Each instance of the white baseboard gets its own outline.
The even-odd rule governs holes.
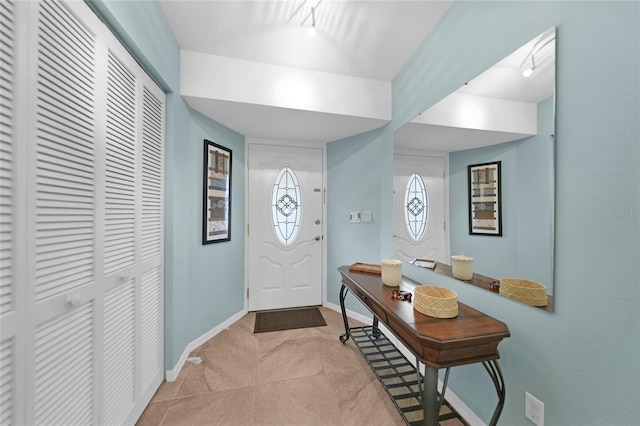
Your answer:
[[[243,317],[248,313],[248,310],[244,309],[231,317],[219,325],[208,331],[188,344],[177,363],[172,370],[166,371],[165,378],[167,382],[171,382],[175,381],[190,353],[207,341],[218,334]]]
[[[450,388],[447,388],[445,396],[449,404],[472,426],[486,426],[482,419],[475,414]],[[388,339],[393,343],[414,366],[416,361],[415,356],[406,348],[384,324],[379,324],[380,328]],[[373,317],[364,315],[347,309],[347,316],[357,321],[367,324],[371,322]],[[324,306],[335,311],[341,313],[341,308],[337,305],[326,302]],[[438,390],[441,391],[443,384],[440,379],[438,382]]]

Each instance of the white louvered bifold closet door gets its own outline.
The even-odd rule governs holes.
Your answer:
[[[163,379],[163,234],[164,94],[83,2],[0,2],[2,40],[0,78],[2,107],[1,111],[0,208],[1,273],[0,298],[2,337],[0,344],[1,403],[0,425],[24,424],[43,425],[134,424]]]

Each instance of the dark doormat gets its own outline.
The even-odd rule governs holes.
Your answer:
[[[279,310],[263,311],[256,313],[254,329],[254,333],[258,333],[285,330],[292,329],[314,327],[327,325],[320,311],[317,307],[307,307],[303,308],[296,308]]]

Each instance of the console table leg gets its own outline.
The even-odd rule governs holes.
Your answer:
[[[499,399],[493,415],[491,420],[488,426],[495,426],[499,418],[504,405],[505,397],[506,393],[503,376],[497,360],[493,360],[482,363],[493,382]]]
[[[344,344],[350,337],[350,328],[348,322],[345,305],[344,301],[348,292],[348,288],[343,284],[342,284],[340,292],[340,304],[343,321],[345,329],[345,333],[339,337],[340,341]]]
[[[379,321],[377,317],[375,316],[374,315],[372,324],[374,331],[374,335],[372,336],[376,339],[378,339],[381,337],[382,333],[379,328]]]
[[[440,393],[440,397],[438,407],[438,414],[445,400],[445,395],[448,384],[448,380],[450,372],[450,368],[446,368],[444,380],[442,389]]]
[[[423,422],[424,426],[437,426],[439,414],[438,411],[437,390],[438,376],[438,369],[427,365],[425,365],[424,388],[424,392],[422,401],[423,407]]]

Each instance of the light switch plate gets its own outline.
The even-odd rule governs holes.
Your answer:
[[[350,222],[353,223],[360,223],[361,219],[361,215],[359,211],[352,211],[350,214]]]
[[[366,211],[362,212],[362,222],[365,223],[371,223],[372,221],[372,212],[370,211]]]

